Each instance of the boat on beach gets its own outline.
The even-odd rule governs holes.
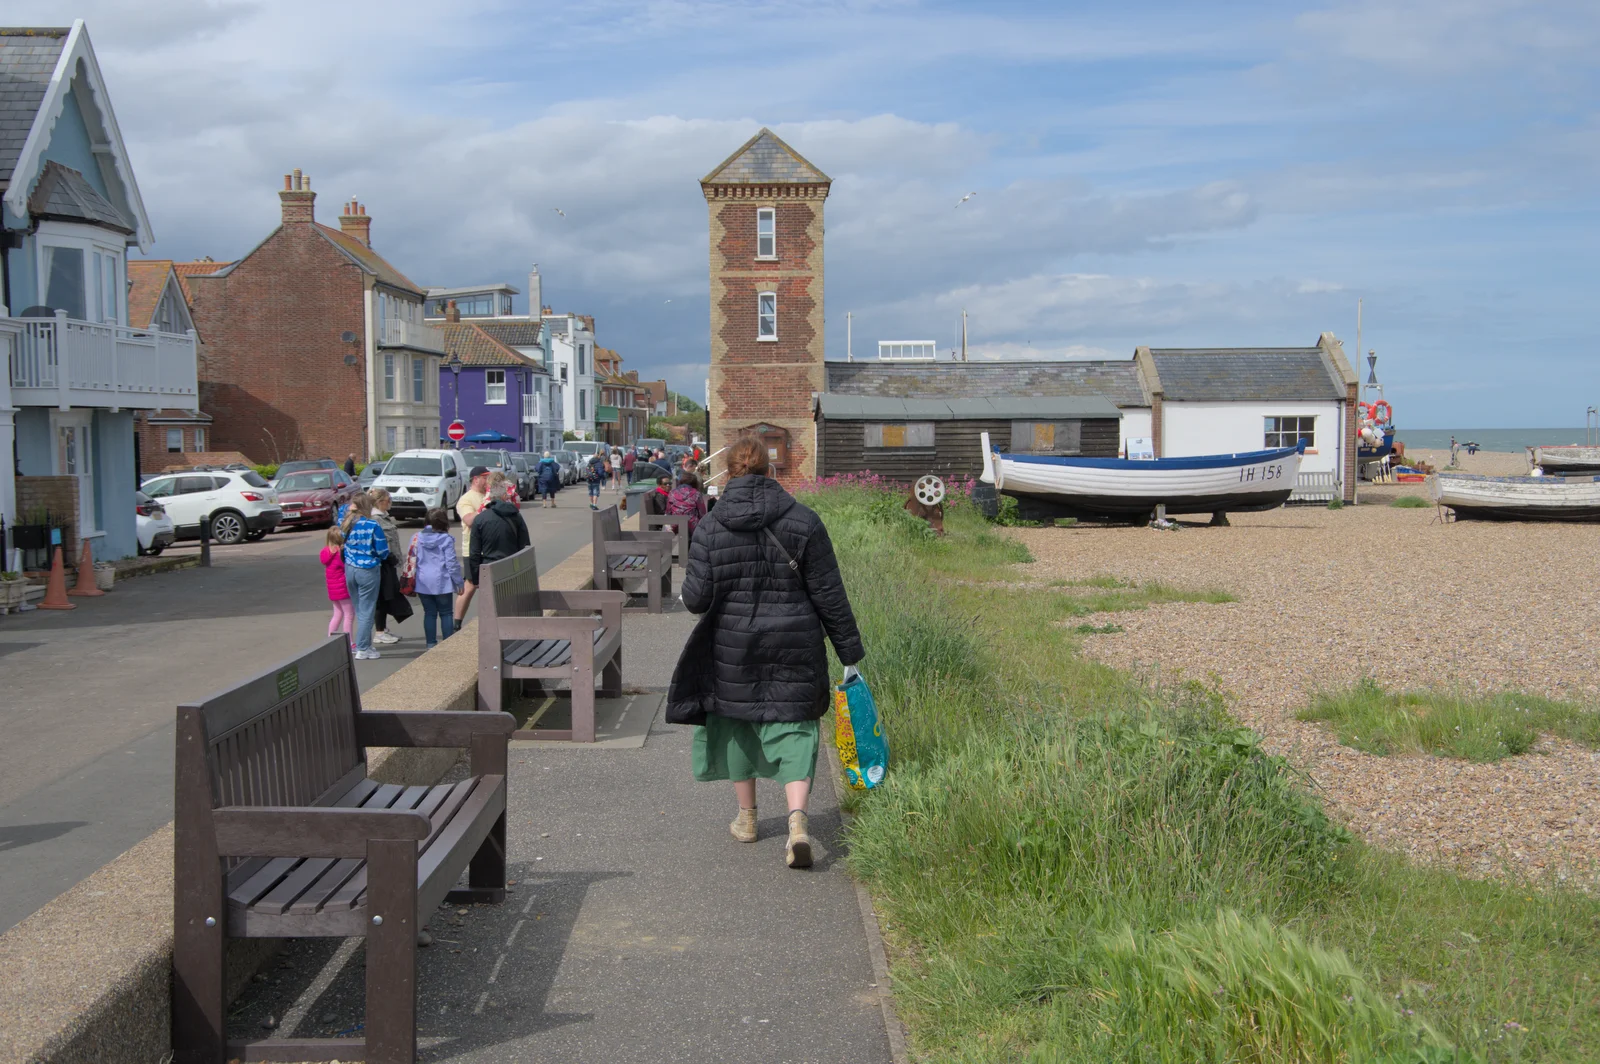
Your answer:
[[[1571,473],[1586,474],[1600,473],[1600,446],[1566,445],[1528,447],[1531,466],[1542,469],[1546,474],[1566,475]]]
[[[1600,476],[1497,476],[1442,472],[1429,477],[1428,491],[1435,503],[1453,508],[1458,518],[1514,520],[1569,521],[1600,520]]]
[[[1230,454],[1140,460],[1013,454],[995,451],[986,432],[979,434],[984,457],[980,482],[993,485],[997,492],[1018,499],[1020,515],[1026,518],[1077,517],[1147,518],[1163,506],[1167,514],[1248,512],[1274,509],[1287,501],[1297,482],[1304,446]]]

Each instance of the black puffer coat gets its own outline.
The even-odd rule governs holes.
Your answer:
[[[479,583],[481,565],[507,558],[530,545],[530,537],[525,521],[516,505],[506,500],[494,500],[484,507],[473,520],[469,536],[468,579],[475,585]]]
[[[758,722],[792,722],[819,719],[826,711],[831,686],[823,637],[825,631],[842,663],[853,664],[864,658],[862,643],[826,529],[816,513],[795,501],[774,479],[752,475],[731,480],[717,504],[699,524],[692,539],[682,594],[689,611],[703,615],[683,650],[669,687],[668,720],[677,723],[702,723],[705,713]],[[762,529],[770,529],[800,569],[795,573]]]

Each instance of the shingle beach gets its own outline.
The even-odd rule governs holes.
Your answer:
[[[1426,484],[1361,486],[1361,505],[1335,510],[1308,506],[1229,516],[1233,527],[1204,528],[1201,518],[1177,532],[1101,526],[1014,530],[1037,560],[1021,569],[1038,582],[1109,574],[1141,583],[1160,581],[1190,589],[1219,588],[1237,597],[1237,603],[1165,605],[1111,617],[1125,632],[1085,638],[1085,653],[1118,667],[1213,682],[1227,694],[1232,714],[1264,736],[1265,746],[1305,768],[1338,816],[1372,843],[1484,876],[1508,870],[1600,882],[1600,752],[1546,736],[1534,752],[1483,765],[1433,756],[1374,756],[1342,745],[1326,726],[1294,719],[1316,690],[1341,689],[1369,675],[1386,687],[1525,691],[1594,706],[1600,703],[1600,609],[1600,527],[1589,524],[1469,522],[1440,524],[1433,508],[1399,509],[1386,504],[1402,493],[1426,497]],[[1462,453],[1464,471],[1500,474],[1527,472],[1522,454]],[[1414,450],[1409,456],[1444,467],[1449,453]]]

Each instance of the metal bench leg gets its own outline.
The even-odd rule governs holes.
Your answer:
[[[622,691],[622,652],[620,645],[611,660],[602,670],[601,685],[601,691],[604,697],[611,698],[621,697]]]
[[[573,742],[595,742],[595,682],[592,647],[584,649],[574,647],[574,669],[571,686],[571,726]]]
[[[365,1054],[366,1064],[415,1064],[416,1054],[417,843],[409,840],[369,841],[368,846]]]

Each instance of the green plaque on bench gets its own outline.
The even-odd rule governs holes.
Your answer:
[[[279,698],[286,698],[296,693],[300,687],[298,665],[292,665],[277,673],[277,690]]]

